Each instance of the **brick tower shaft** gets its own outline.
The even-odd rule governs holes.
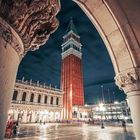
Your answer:
[[[61,87],[64,93],[63,99],[64,97],[63,104],[63,119],[67,120],[71,120],[72,118],[72,106],[76,106],[75,105],[79,106],[83,106],[84,104],[84,96],[83,85],[82,66],[82,58],[81,47],[80,38],[77,34],[75,27],[72,20],[71,20],[69,25],[67,34],[63,37],[64,41],[64,42],[62,45],[62,58],[61,83]]]

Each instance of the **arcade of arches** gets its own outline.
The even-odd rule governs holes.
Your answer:
[[[10,109],[8,112],[8,120],[12,119],[17,120],[21,123],[36,123],[41,121],[44,122],[56,122],[60,120],[61,120],[61,112],[63,105],[63,93],[60,89],[54,88],[50,86],[42,85],[38,83],[33,83],[32,80],[28,81],[20,80],[16,80],[15,86],[14,88],[14,92],[12,96],[12,100],[11,102]]]
[[[140,0],[85,0],[74,0],[81,8],[87,15],[97,29],[101,36],[107,48],[111,58],[115,71],[116,75],[115,79],[118,86],[127,94],[131,110],[133,120],[134,124],[134,130],[137,140],[140,140],[140,120],[140,110],[139,112],[140,104],[140,39],[140,20],[139,16],[140,10]],[[35,0],[28,1],[24,0],[20,1],[5,0],[1,0],[0,3],[0,56],[0,89],[1,87],[0,96],[0,139],[3,139],[8,109],[10,106],[10,101],[12,97],[12,90],[14,89],[14,85],[17,71],[20,61],[29,50],[33,50],[38,49],[40,45],[44,44],[48,39],[50,35],[55,31],[58,26],[58,22],[55,16],[59,12],[60,8],[60,4],[59,0],[43,0],[39,1]]]

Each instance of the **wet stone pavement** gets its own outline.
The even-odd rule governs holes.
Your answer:
[[[47,124],[43,125],[35,124],[30,124],[26,125],[20,125],[19,129],[17,130],[19,131],[16,136],[16,137],[4,140],[135,140],[134,134],[132,128],[133,127],[127,127],[127,132],[124,132],[123,128],[121,127],[116,127],[106,126],[105,129],[101,129],[101,127],[99,126],[90,125],[86,124]]]

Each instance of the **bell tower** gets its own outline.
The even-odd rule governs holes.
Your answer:
[[[81,48],[82,46],[80,42],[80,37],[77,32],[74,24],[72,19],[71,19],[67,30],[66,35],[63,36],[63,44],[61,45],[62,47],[62,55],[61,53],[62,58],[62,62],[61,77],[61,87],[64,93],[63,100],[63,119],[67,120],[71,120],[72,118],[72,106],[76,106],[74,105],[80,106],[84,106],[84,94],[83,85],[82,66],[82,55]]]

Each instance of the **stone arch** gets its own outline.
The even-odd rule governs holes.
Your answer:
[[[140,116],[139,106],[140,108],[140,53],[140,27],[139,29],[140,23],[139,15],[140,11],[140,4],[139,0],[133,0],[135,1],[127,0],[92,0],[72,0],[77,3],[89,18],[93,24],[96,28],[104,42],[107,49],[109,53],[116,75],[115,78],[116,83],[127,95],[131,111],[133,121],[134,125],[134,131],[136,135],[137,140],[140,140],[140,130],[139,128],[140,124],[139,120]]]
[[[123,11],[123,9],[120,5],[120,3],[115,1],[93,0],[74,0],[81,8],[84,11],[91,21],[96,28],[103,40],[105,44],[111,58],[114,68],[116,74],[117,74],[128,69],[130,69],[136,67],[140,64],[140,60],[136,58],[140,57],[138,55],[138,53],[136,56],[136,52],[139,47],[138,41],[135,37],[133,30],[130,24],[128,19]]]
[[[58,28],[59,22],[56,17],[57,13],[59,12],[61,7],[60,2],[59,0],[51,1],[53,0],[43,0],[39,1],[33,0],[28,3],[24,1],[13,1],[10,7],[8,1],[1,0],[0,3],[0,65],[1,63],[0,72],[0,77],[1,89],[0,94],[3,96],[0,96],[0,100],[1,104],[0,111],[1,115],[0,116],[0,139],[4,138],[5,131],[7,119],[7,113],[10,106],[10,101],[11,101],[17,72],[18,68],[20,62],[27,52],[31,50],[33,51],[37,49],[42,45],[45,44],[51,34]],[[23,11],[19,13],[18,11]],[[24,10],[21,9],[23,8]]]

